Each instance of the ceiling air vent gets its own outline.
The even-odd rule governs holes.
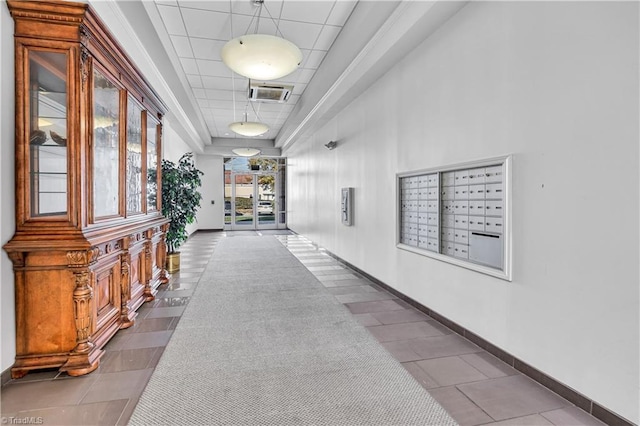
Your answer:
[[[269,102],[282,103],[287,102],[293,89],[293,85],[264,84],[251,83],[249,87],[249,98],[251,101],[262,102]]]

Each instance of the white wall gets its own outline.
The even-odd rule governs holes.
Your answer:
[[[0,3],[0,77],[0,132],[0,188],[0,245],[4,245],[13,235],[15,229],[14,152],[15,116],[14,75],[13,21],[5,2]],[[12,264],[6,253],[2,250],[0,257],[0,371],[4,371],[12,365],[15,357],[15,330],[14,281]]]
[[[288,225],[349,262],[633,422],[638,423],[639,331],[639,155],[638,106],[639,14],[637,2],[472,2],[308,140],[300,140],[284,152],[289,160],[288,193]],[[513,282],[508,282],[395,248],[396,198],[395,173],[513,154]],[[355,186],[355,220],[353,228],[339,224],[339,188]],[[329,140],[338,140],[338,147],[330,152],[322,146]]]
[[[202,195],[201,207],[198,211],[196,221],[197,229],[206,230],[221,230],[224,226],[224,181],[223,156],[205,155],[201,154],[197,156],[197,166],[204,174],[202,177],[202,187],[200,191]]]
[[[187,152],[193,152],[193,150],[187,142],[181,137],[179,133],[175,131],[170,120],[166,117],[164,117],[163,122],[162,158],[173,162],[177,163],[182,155]],[[195,232],[198,228],[197,222],[193,223],[194,224],[187,225],[186,230],[188,234]],[[194,158],[197,164],[197,159],[194,152]]]

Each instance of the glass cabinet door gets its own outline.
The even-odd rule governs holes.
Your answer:
[[[147,132],[146,136],[147,170],[147,212],[158,211],[158,179],[159,175],[157,167],[158,167],[158,148],[159,122],[158,122],[147,114]]]
[[[96,69],[93,78],[93,99],[94,103],[93,130],[93,191],[94,217],[118,215],[119,209],[119,109],[120,89]]]
[[[126,205],[127,213],[142,213],[142,117],[142,109],[136,101],[132,98],[128,96],[127,109],[127,118],[126,169]]]
[[[28,54],[29,60],[29,97],[28,101],[29,133],[29,169],[30,213],[31,217],[63,215],[67,213],[68,188],[67,173],[67,54],[58,52],[30,50]]]

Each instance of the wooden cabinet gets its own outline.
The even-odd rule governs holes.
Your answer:
[[[164,268],[167,221],[161,214],[159,190],[161,179],[160,163],[162,120],[166,107],[123,51],[88,4],[60,1],[8,1],[8,5],[15,22],[16,140],[16,233],[4,247],[14,264],[16,295],[16,359],[12,371],[13,377],[20,377],[33,369],[58,368],[72,376],[86,374],[96,369],[103,353],[102,348],[119,329],[131,326],[142,303],[153,299],[159,285],[167,280]]]

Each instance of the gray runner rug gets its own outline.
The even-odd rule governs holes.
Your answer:
[[[456,425],[444,410],[367,331],[277,239],[271,236],[222,238],[130,419],[132,425],[363,425]]]

